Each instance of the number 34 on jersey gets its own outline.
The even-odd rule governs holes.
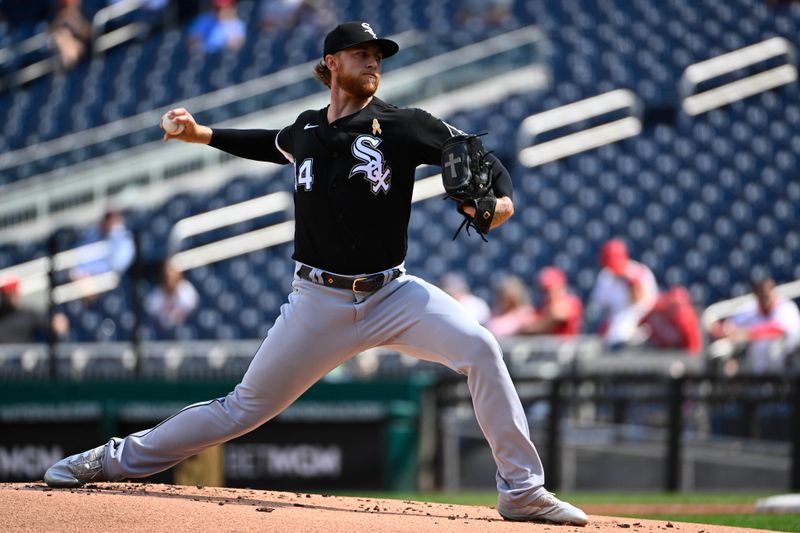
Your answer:
[[[356,165],[352,168],[348,177],[351,178],[358,174],[362,174],[366,181],[370,182],[372,194],[378,195],[381,191],[387,194],[391,186],[391,168],[385,165],[383,153],[376,148],[383,142],[379,138],[368,135],[361,135],[356,138],[351,147],[351,154],[362,163]],[[311,191],[314,183],[313,164],[313,158],[306,158],[298,167],[295,163],[296,169],[295,190]]]

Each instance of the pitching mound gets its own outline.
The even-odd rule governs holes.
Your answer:
[[[52,489],[39,484],[0,484],[0,522],[4,531],[47,532],[120,531],[133,532],[262,531],[348,533],[366,531],[382,532],[516,532],[619,532],[620,528],[628,528],[635,532],[688,533],[742,533],[745,529],[601,516],[592,516],[587,528],[526,523],[515,523],[502,520],[494,509],[487,507],[435,504],[424,502],[345,497],[239,489],[194,487],[132,483],[98,483],[79,489]]]

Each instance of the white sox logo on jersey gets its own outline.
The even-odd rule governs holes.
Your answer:
[[[384,164],[384,154],[376,148],[381,144],[382,140],[376,137],[368,135],[359,135],[352,144],[351,151],[354,157],[364,162],[364,164],[356,165],[350,171],[350,178],[359,173],[363,173],[366,180],[372,183],[371,191],[376,195],[382,190],[386,193],[390,190],[391,169]]]

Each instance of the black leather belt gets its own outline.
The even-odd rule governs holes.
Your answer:
[[[400,269],[392,269],[387,279],[384,273],[379,273],[366,276],[343,276],[322,271],[321,274],[321,280],[312,278],[312,268],[302,264],[297,273],[300,278],[319,284],[331,287],[350,290],[354,292],[373,292],[378,290],[390,281],[394,280],[403,273]]]

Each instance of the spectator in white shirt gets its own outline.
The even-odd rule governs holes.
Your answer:
[[[601,250],[600,259],[602,269],[598,275],[589,299],[589,316],[601,318],[600,332],[603,336],[605,344],[612,349],[639,342],[639,325],[640,321],[652,308],[658,296],[658,287],[653,272],[645,264],[629,259],[627,247],[621,240],[611,239],[605,243]]]
[[[478,296],[472,293],[465,279],[461,274],[455,273],[448,273],[443,276],[441,282],[441,288],[465,307],[477,320],[481,324],[485,324],[489,319],[491,315],[491,310],[487,302]]]
[[[161,336],[168,336],[176,328],[184,324],[187,318],[198,305],[198,293],[191,283],[183,277],[183,275],[172,262],[166,261],[163,268],[161,284],[150,293],[145,302],[145,310],[153,320]]]
[[[777,373],[784,371],[788,362],[788,357],[795,353],[800,345],[800,312],[797,305],[791,300],[779,296],[775,291],[775,281],[770,277],[753,281],[751,285],[756,300],[729,319],[713,324],[709,333],[716,338],[726,338],[737,343],[747,343],[743,370],[754,374]]]

